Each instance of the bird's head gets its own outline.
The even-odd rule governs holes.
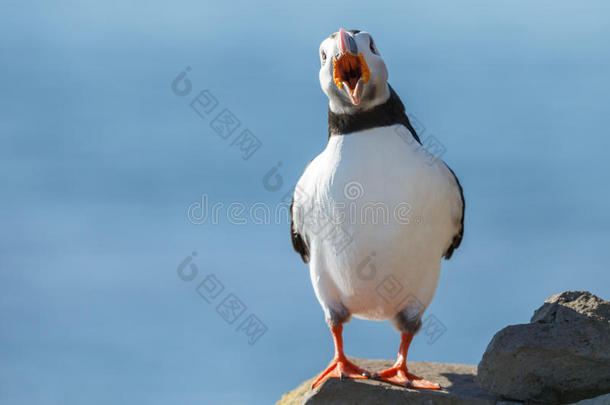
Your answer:
[[[388,73],[386,66],[370,34],[364,31],[352,30],[346,30],[342,28],[337,32],[332,34],[320,44],[320,56],[321,66],[319,74],[319,78],[322,89],[329,99],[330,110],[338,114],[367,110],[387,101],[390,95],[389,87],[387,83]]]

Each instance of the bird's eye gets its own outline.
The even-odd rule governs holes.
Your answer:
[[[322,50],[320,55],[322,63],[324,64],[326,60],[327,57],[325,51]]]
[[[370,49],[374,54],[378,54],[378,52],[374,42],[372,38],[370,38]]]

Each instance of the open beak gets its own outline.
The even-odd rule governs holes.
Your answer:
[[[333,78],[337,87],[346,91],[353,105],[359,105],[363,87],[368,81],[370,77],[370,73],[363,55],[359,53],[354,38],[344,30],[340,28],[337,40],[340,53],[333,58]]]

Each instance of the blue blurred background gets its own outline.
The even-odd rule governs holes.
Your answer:
[[[607,255],[610,240],[608,136],[610,11],[608,2],[526,1],[481,2],[319,2],[296,4],[237,2],[4,1],[0,7],[0,189],[0,401],[4,404],[168,404],[273,403],[284,393],[322,369],[332,357],[332,342],[310,284],[307,268],[292,250],[286,221],[275,224],[190,223],[186,208],[206,196],[211,203],[277,204],[296,182],[306,164],[325,147],[327,101],[318,86],[318,44],[341,26],[371,31],[388,66],[391,82],[413,116],[447,148],[443,157],[461,178],[467,202],[466,231],[462,246],[444,266],[436,296],[429,310],[447,329],[432,345],[423,334],[415,339],[409,359],[476,364],[494,333],[508,324],[524,323],[549,295],[570,289],[584,289],[609,299],[610,289]],[[388,324],[354,320],[345,329],[346,353],[360,357],[394,358],[399,336]],[[242,123],[237,133],[247,127],[263,144],[249,160],[244,161],[237,146],[217,135],[209,124],[222,108],[228,108]],[[216,305],[231,292],[248,308],[231,326],[216,312]],[[219,101],[215,112],[201,119],[188,104],[205,88]],[[197,294],[197,286],[211,273],[226,287],[217,300],[209,304]],[[251,313],[266,325],[267,331],[253,346],[238,325]],[[170,84],[188,65],[192,91],[184,97],[175,95]],[[195,250],[196,279],[180,280],[176,267]],[[283,186],[274,192],[263,186],[263,176],[278,163]]]

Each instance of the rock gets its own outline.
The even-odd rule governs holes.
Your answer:
[[[330,379],[315,390],[310,389],[315,377],[301,384],[298,388],[284,395],[276,405],[326,404],[337,405],[372,405],[406,403],[410,404],[469,405],[481,405],[496,404],[496,398],[488,394],[475,383],[476,366],[456,364],[449,364],[425,362],[408,362],[409,371],[422,377],[440,383],[443,389],[439,391],[427,390],[412,390],[373,380],[346,380]],[[369,360],[354,358],[349,358],[360,366],[374,372],[390,367],[394,360]]]
[[[482,387],[497,395],[510,399],[544,403],[566,403],[594,397],[610,392],[610,303],[588,292],[580,291],[569,291],[550,297],[534,314],[529,324],[508,326],[497,333],[488,346],[478,367],[478,381]]]
[[[570,404],[573,405],[610,405],[610,394],[609,394],[590,399],[583,400],[576,403]]]

